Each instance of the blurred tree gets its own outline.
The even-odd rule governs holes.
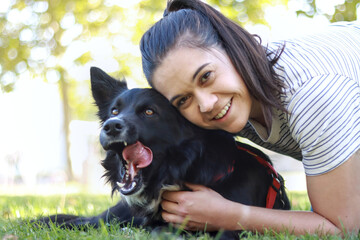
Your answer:
[[[63,100],[64,130],[66,142],[67,172],[69,179],[74,179],[69,154],[69,124],[72,118],[87,118],[89,114],[89,103],[92,102],[91,96],[81,100],[75,91],[83,84],[77,81],[70,75],[66,66],[73,65],[84,65],[93,59],[90,49],[71,63],[63,63],[68,48],[76,41],[85,43],[94,37],[100,36],[107,39],[114,39],[116,35],[123,34],[133,40],[134,36],[140,36],[139,32],[146,27],[147,23],[154,21],[154,16],[163,8],[165,3],[159,3],[159,1],[142,1],[141,5],[148,10],[143,12],[141,16],[128,16],[129,8],[134,8],[133,12],[139,12],[140,8],[140,1],[120,0],[116,1],[106,0],[50,0],[44,1],[40,0],[1,0],[0,9],[0,92],[13,92],[17,79],[26,78],[30,81],[35,78],[41,78],[45,81],[58,82],[59,92]],[[117,56],[121,66],[121,70],[125,75],[129,72],[128,68],[137,56],[130,56],[126,58]],[[136,19],[136,26],[128,26],[130,17]],[[78,104],[79,99],[82,104]],[[142,26],[142,28],[135,27]]]
[[[331,22],[346,21],[353,21],[357,19],[357,9],[360,5],[360,0],[346,0],[341,4],[336,5],[333,13],[331,14],[323,12],[318,6],[316,0],[307,0],[308,5],[306,5],[306,10],[302,9],[298,11],[297,12],[298,15],[304,15],[311,18],[317,15],[325,15]]]
[[[237,22],[241,25],[246,23],[261,24],[268,25],[264,18],[264,9],[270,6],[283,5],[287,5],[288,0],[272,0],[274,1],[268,0],[208,0],[207,2],[216,7],[226,16]]]

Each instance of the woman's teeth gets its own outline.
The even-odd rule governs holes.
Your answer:
[[[229,109],[231,105],[231,100],[221,111],[218,115],[215,116],[216,121],[217,120],[221,118],[225,115],[226,115],[226,114]]]

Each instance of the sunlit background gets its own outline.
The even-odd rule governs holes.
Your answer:
[[[89,86],[89,68],[96,65],[117,78],[126,77],[129,87],[146,87],[147,85],[141,70],[141,62],[138,44],[142,34],[156,21],[160,19],[167,0],[50,0],[46,1],[26,0],[0,0],[0,190],[0,194],[53,194],[67,192],[76,192],[109,193],[109,188],[101,177],[103,170],[99,163],[104,155],[98,142],[99,125]],[[229,0],[209,0],[208,2],[252,33],[260,35],[265,43],[272,40],[283,39],[319,29],[335,21],[349,21],[356,20],[360,0]],[[268,151],[278,170],[285,176],[289,190],[305,190],[305,182],[301,163],[277,154]]]

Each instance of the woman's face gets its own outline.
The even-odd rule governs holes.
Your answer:
[[[165,57],[162,62],[155,71],[153,77],[153,86],[161,93],[191,122],[201,127],[209,129],[221,129],[232,133],[236,133],[243,129],[249,118],[259,118],[261,114],[261,110],[252,110],[259,109],[251,97],[243,80],[236,71],[233,65],[227,55],[223,50],[216,48],[206,49],[184,47],[180,47],[170,51]]]

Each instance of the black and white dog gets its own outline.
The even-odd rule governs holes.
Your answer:
[[[249,205],[279,209],[290,209],[290,204],[285,191],[282,177],[274,170],[268,157],[257,149],[245,144],[236,142],[231,134],[217,130],[205,130],[195,126],[182,117],[174,107],[163,96],[153,89],[128,89],[125,81],[117,81],[98,68],[91,68],[91,83],[92,93],[99,110],[98,114],[102,124],[100,139],[101,144],[106,151],[106,158],[102,161],[102,165],[105,169],[105,177],[112,187],[112,193],[119,191],[121,195],[121,202],[96,217],[84,217],[65,215],[55,215],[43,221],[55,221],[65,227],[74,227],[88,224],[97,226],[100,219],[106,222],[115,220],[121,223],[130,223],[134,226],[143,226],[156,227],[165,225],[161,218],[161,195],[164,190],[175,190],[186,189],[183,184],[187,182],[204,185],[213,189],[227,199]],[[236,232],[226,232],[224,237],[237,237]]]

